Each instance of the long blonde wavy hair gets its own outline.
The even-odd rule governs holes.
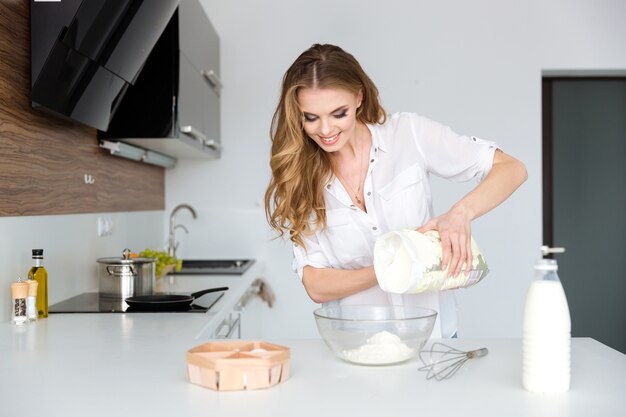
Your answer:
[[[332,178],[333,171],[328,154],[315,143],[305,132],[303,126],[303,115],[297,100],[298,91],[305,88],[342,88],[354,94],[362,93],[362,101],[356,115],[357,120],[362,123],[385,123],[386,114],[379,101],[378,90],[354,57],[337,46],[326,44],[315,44],[297,58],[284,75],[280,99],[272,119],[270,134],[272,141],[270,165],[272,173],[272,177],[265,195],[265,211],[269,224],[282,238],[288,231],[291,242],[304,246],[303,235],[327,226],[324,197],[324,185]]]

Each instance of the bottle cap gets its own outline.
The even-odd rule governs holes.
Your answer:
[[[17,299],[21,298],[25,298],[28,296],[29,284],[26,282],[13,282],[11,285],[12,298]]]
[[[546,245],[542,245],[540,249],[542,253],[543,257],[544,256],[555,253],[564,253],[566,248],[562,247],[550,247]]]
[[[35,258],[43,258],[43,249],[32,249],[32,257]]]

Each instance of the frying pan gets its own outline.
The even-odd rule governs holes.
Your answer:
[[[193,300],[200,297],[205,294],[213,292],[224,291],[230,289],[227,287],[218,287],[195,292],[189,295],[167,294],[143,295],[128,297],[124,300],[128,305],[135,310],[150,311],[182,311],[190,309]]]

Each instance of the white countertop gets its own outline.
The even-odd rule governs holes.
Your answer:
[[[425,374],[417,371],[419,360],[388,367],[366,367],[351,365],[335,358],[320,339],[269,341],[291,347],[291,376],[286,382],[265,390],[218,392],[190,384],[185,377],[185,352],[205,341],[196,339],[201,321],[193,314],[66,314],[52,316],[33,325],[16,328],[7,323],[0,324],[0,416],[95,416],[127,415],[157,417],[164,416],[316,416],[400,416],[413,415],[462,416],[551,416],[622,416],[626,414],[626,356],[588,338],[574,339],[572,346],[572,388],[567,394],[552,396],[535,395],[524,391],[520,384],[521,342],[516,339],[454,340],[449,343],[462,348],[488,347],[490,351],[486,357],[468,363],[450,381],[425,381]]]
[[[626,356],[589,338],[577,338],[572,340],[572,386],[567,394],[544,396],[525,392],[521,386],[521,343],[519,339],[449,340],[445,343],[464,349],[488,347],[490,353],[486,357],[470,361],[449,381],[426,381],[424,372],[418,372],[419,360],[388,367],[367,367],[351,365],[336,358],[320,339],[266,341],[291,347],[291,373],[287,381],[266,390],[219,392],[193,385],[186,380],[185,355],[187,350],[205,342],[210,323],[218,323],[221,312],[203,314],[160,313],[106,314],[56,314],[30,325],[19,327],[0,322],[0,416],[108,416],[118,415],[155,417],[186,416],[270,416],[274,417],[341,416],[534,416],[626,416]],[[224,306],[236,302],[238,290],[224,296],[219,302]],[[191,291],[204,288],[206,283],[198,282],[198,288],[186,288]]]

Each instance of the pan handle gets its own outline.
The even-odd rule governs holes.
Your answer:
[[[119,277],[120,276],[127,276],[130,272],[130,275],[135,276],[137,275],[136,269],[131,265],[107,265],[106,270],[109,276]]]
[[[229,289],[229,287],[219,287],[215,288],[207,289],[192,293],[191,296],[194,300],[208,293],[221,291],[225,291]]]

